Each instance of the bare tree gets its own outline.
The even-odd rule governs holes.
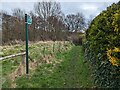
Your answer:
[[[12,18],[14,22],[13,23],[14,27],[13,25],[13,29],[12,32],[14,29],[14,32],[18,32],[16,34],[16,39],[19,40],[24,40],[24,38],[25,38],[23,34],[25,31],[24,20],[25,14],[25,10],[23,10],[19,8],[16,8],[12,10]]]
[[[61,10],[60,3],[54,2],[48,1],[50,2],[46,2],[42,1],[44,2],[39,2],[34,5],[35,12],[42,20],[43,18],[44,28],[45,32],[47,27],[49,28],[50,26],[49,27],[49,22],[47,22],[47,19],[51,16],[58,16],[61,12]]]
[[[69,31],[79,31],[83,29],[85,24],[85,19],[82,13],[79,13],[75,14],[70,14],[66,16],[65,21]]]
[[[26,11],[19,9],[21,8],[16,8],[12,10],[13,14],[12,12],[13,16],[14,16],[21,20],[24,18],[25,12]]]

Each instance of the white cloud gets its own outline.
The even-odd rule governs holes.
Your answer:
[[[74,2],[69,1],[70,2],[61,2],[61,6],[63,13],[68,14],[73,14],[79,12],[83,13],[86,18],[89,18],[90,16],[94,17],[100,13],[101,11],[106,9],[106,7],[110,5],[114,2],[118,1],[119,0],[115,0],[112,2],[97,2],[100,1],[104,1],[102,0],[95,0],[93,1],[95,2],[90,2],[88,1],[92,1],[94,0],[82,0],[83,1],[85,2],[80,2],[81,0],[79,1],[79,2],[75,2],[77,0],[74,0]],[[3,6],[2,9],[8,11],[6,12],[12,13],[12,12],[11,10],[15,8],[19,8],[23,9],[28,12],[28,11],[33,10],[33,7],[34,3],[30,1],[43,1],[41,0],[29,0],[29,2],[25,2],[27,3],[23,2],[28,0],[16,0],[18,1],[13,0],[9,0],[10,1],[16,1],[14,2],[3,2],[2,5]],[[4,1],[8,1],[8,0],[4,0]],[[62,0],[58,0],[60,1]],[[105,0],[103,0],[105,1],[107,0]],[[111,0],[108,0],[109,1]],[[19,1],[21,2],[18,2]]]
[[[18,2],[20,3],[16,2],[2,2],[2,10],[4,10],[8,12],[10,14],[11,14],[13,9],[18,8],[19,8],[26,11],[27,12],[34,9],[33,8],[34,3],[30,2]]]
[[[84,10],[91,10],[89,11],[93,10],[97,10],[99,8],[95,5],[93,5],[89,4],[91,5],[87,4],[83,4],[80,8]]]
[[[98,15],[101,13],[99,12],[103,12],[101,11],[106,10],[106,8],[112,4],[114,2],[62,2],[61,5],[63,13],[67,14],[65,15],[70,14],[74,14],[78,12],[83,13],[84,16],[86,16],[84,17],[88,19],[92,17],[93,18]]]

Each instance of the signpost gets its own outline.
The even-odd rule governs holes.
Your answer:
[[[26,35],[26,73],[28,76],[29,70],[28,57],[28,25],[31,24],[32,24],[32,19],[30,17],[30,15],[29,17],[26,13],[25,16],[25,23]]]

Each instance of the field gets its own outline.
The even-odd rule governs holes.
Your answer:
[[[93,78],[91,74],[92,73],[91,68],[87,62],[85,62],[84,58],[84,54],[82,50],[82,46],[76,46],[69,42],[65,41],[55,41],[57,42],[47,41],[49,42],[44,42],[30,43],[29,46],[29,57],[30,57],[29,61],[29,65],[30,71],[28,76],[25,75],[25,69],[23,75],[20,75],[19,72],[15,74],[13,72],[19,68],[20,66],[21,61],[21,57],[16,57],[8,60],[0,61],[0,63],[2,63],[2,83],[3,88],[10,88],[8,87],[15,88],[46,88],[44,87],[53,88],[71,88],[76,87],[74,88],[85,87],[94,87],[93,80]],[[18,44],[18,45],[7,46],[3,46],[1,56],[5,56],[13,54],[18,53],[25,50],[25,46],[23,43],[23,45]]]
[[[5,2],[3,6],[8,6],[0,12],[1,18],[0,17],[1,25],[0,31],[1,37],[1,43],[3,46],[0,45],[0,85],[3,85],[0,88],[45,88],[96,88],[115,88],[119,90],[120,86],[120,1],[112,0],[114,1],[102,3],[98,6],[96,1],[96,3],[83,3],[83,6],[81,8],[81,2],[71,3],[67,4],[59,2],[51,2],[51,0],[47,2],[43,1],[29,4],[31,10],[27,10],[27,4],[23,5],[19,2],[13,3],[9,3],[9,5]],[[87,8],[88,14],[85,14],[86,10],[86,7],[94,7],[97,9],[91,8]],[[27,45],[27,41],[29,40],[29,45],[26,49],[25,45],[25,41]],[[16,8],[16,4],[23,7]],[[28,47],[29,49],[29,53],[25,52]],[[27,73],[27,67],[29,68],[29,73]],[[67,12],[64,10],[68,10]]]

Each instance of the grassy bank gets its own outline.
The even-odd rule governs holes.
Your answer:
[[[58,53],[64,52],[70,48],[71,48],[71,44],[68,42],[62,42],[58,41],[54,42],[50,41],[46,42],[40,42],[42,41],[35,43],[29,43],[29,55],[32,60],[38,63],[43,65],[50,62],[48,61],[50,60],[55,61],[51,59],[54,59],[57,52]],[[12,82],[8,76],[9,75],[13,72],[18,68],[20,63],[21,63],[22,58],[19,55],[18,57],[7,59],[3,61],[0,61],[0,64],[2,64],[2,68],[1,67],[0,69],[2,69],[2,77],[4,79],[2,83],[3,83],[3,87],[8,88],[6,87],[11,87],[11,84]],[[1,56],[3,57],[9,55],[15,54],[21,52],[21,50],[25,50],[25,45],[24,45],[16,44],[18,45],[4,46],[2,48],[2,53],[0,55]],[[30,70],[30,74],[34,72],[31,67]],[[53,45],[54,47],[54,53],[53,50]],[[30,59],[29,60],[30,62]]]
[[[35,70],[31,69],[30,70],[29,78],[26,78],[26,75],[23,75],[16,78],[15,79],[14,81],[11,81],[7,76],[17,68],[21,60],[20,57],[15,58],[11,60],[9,60],[2,62],[2,66],[3,72],[2,74],[4,79],[5,78],[6,79],[4,85],[3,83],[3,88],[15,87],[18,88],[46,88],[44,87],[53,88],[71,88],[88,87],[92,87],[94,86],[92,77],[91,76],[91,72],[90,68],[88,64],[84,62],[84,54],[82,51],[82,46],[76,46],[72,45],[68,42],[59,44],[60,43],[56,42],[54,48],[54,53],[53,50],[53,46],[54,42],[50,43],[50,42],[48,43],[37,43],[29,45],[29,54],[34,61],[37,61],[37,66]],[[17,53],[20,49],[24,49],[24,46],[20,47],[22,46],[16,45],[18,46],[11,46],[15,48],[13,50],[11,47],[4,49],[3,50],[3,56],[6,55],[10,55],[12,51],[13,52]],[[45,51],[43,53],[43,51],[45,47]],[[43,55],[44,53],[45,55],[45,56]]]
[[[29,88],[43,88],[47,87],[52,88],[70,88],[89,87],[93,87],[94,85],[92,80],[93,80],[91,76],[91,72],[89,68],[88,64],[84,63],[84,56],[82,52],[82,47],[78,46],[73,46],[71,50],[67,52],[60,53],[56,53],[55,59],[58,60],[62,60],[62,62],[61,63],[54,66],[53,64],[44,64],[38,67],[38,68],[32,76],[28,79],[27,80],[25,76],[17,79],[16,81],[17,85],[17,87],[22,88],[20,87]]]

